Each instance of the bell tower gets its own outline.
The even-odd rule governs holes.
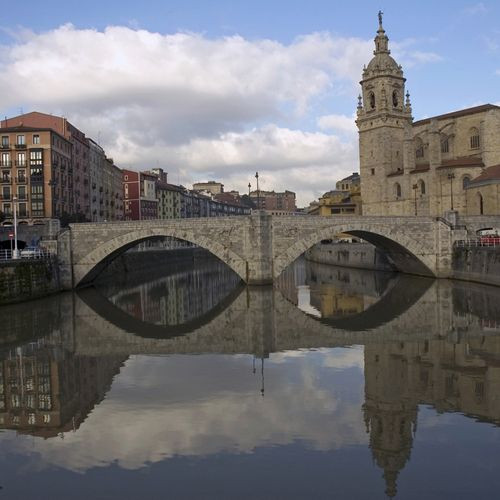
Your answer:
[[[363,70],[361,83],[361,93],[358,99],[357,116],[356,122],[359,132],[361,191],[364,215],[385,215],[403,213],[403,207],[394,202],[410,197],[405,191],[411,188],[408,181],[403,181],[404,171],[404,144],[411,132],[412,117],[409,93],[405,94],[405,80],[402,69],[390,55],[389,40],[382,24],[382,12],[378,12],[379,25],[375,41],[374,57]]]

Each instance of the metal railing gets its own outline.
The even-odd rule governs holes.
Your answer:
[[[500,237],[495,237],[487,238],[483,237],[481,238],[474,238],[463,240],[459,240],[455,241],[454,246],[457,247],[500,247]]]
[[[40,248],[34,249],[18,250],[19,256],[19,260],[34,260],[47,259],[51,256],[50,252],[44,249]],[[5,261],[13,259],[13,251],[9,249],[0,249],[0,261]]]

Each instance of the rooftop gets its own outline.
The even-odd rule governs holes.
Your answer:
[[[430,123],[431,120],[441,120],[460,117],[488,111],[494,109],[500,110],[500,107],[495,105],[489,104],[481,105],[452,112],[420,120],[413,123],[414,126]]]

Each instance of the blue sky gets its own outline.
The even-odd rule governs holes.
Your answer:
[[[0,22],[1,66],[4,74],[0,81],[0,114],[13,116],[21,109],[63,113],[90,135],[102,137],[103,147],[119,161],[134,168],[149,168],[144,162],[163,165],[172,175],[171,180],[187,183],[209,177],[219,177],[230,187],[244,188],[251,170],[268,170],[268,188],[298,190],[303,202],[331,188],[339,177],[357,169],[355,130],[344,121],[353,117],[362,65],[371,59],[370,44],[377,27],[377,10],[384,10],[384,22],[394,57],[403,65],[416,119],[487,102],[500,102],[500,1],[382,2],[286,1],[261,1],[245,2],[222,0],[147,1],[140,3],[90,0],[85,2],[67,1],[25,2],[3,12]],[[131,126],[132,121],[143,128],[150,122],[163,130],[157,137],[147,137]],[[146,158],[136,153],[149,140],[156,145]],[[260,141],[277,145],[255,153]],[[37,73],[32,65],[42,65],[51,69]],[[295,152],[292,160],[286,151],[291,143]],[[173,50],[164,51],[157,44],[165,43]],[[164,64],[163,73],[149,76]],[[145,78],[138,82],[133,68]],[[81,73],[74,69],[84,59]],[[182,92],[194,82],[188,96]],[[296,150],[303,137],[304,148]],[[98,70],[101,80],[92,77]],[[158,101],[164,112],[158,114]],[[127,122],[122,134],[118,129]],[[330,121],[320,118],[334,115]]]

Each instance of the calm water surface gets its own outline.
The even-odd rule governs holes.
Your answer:
[[[270,499],[311,498],[492,499],[500,495],[500,290],[489,287],[322,266],[300,260],[284,272],[276,288],[245,288],[233,272],[215,259],[202,258],[195,261],[177,261],[151,272],[105,278],[94,288],[0,309],[0,498],[39,499],[137,498]]]

